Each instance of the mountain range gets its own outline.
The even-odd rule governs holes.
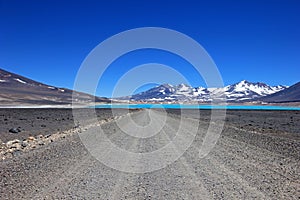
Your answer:
[[[254,83],[244,80],[240,82],[220,88],[192,87],[186,84],[173,85],[169,84],[163,84],[152,88],[143,92],[129,96],[121,97],[114,99],[110,99],[103,97],[99,97],[65,88],[58,87],[49,85],[0,69],[0,106],[12,106],[35,105],[72,105],[72,97],[75,97],[74,100],[78,105],[86,105],[92,103],[110,103],[113,101],[124,102],[124,101],[156,103],[171,102],[210,102],[214,99],[220,99],[225,100],[228,102],[237,103],[258,102],[275,103],[300,102],[300,82],[289,87],[281,85],[275,86],[271,86],[260,82]]]
[[[180,84],[175,86],[168,84],[163,84],[150,89],[144,92],[139,93],[131,96],[127,96],[118,98],[120,100],[126,100],[140,102],[210,102],[214,99],[220,99],[228,101],[226,102],[240,103],[256,101],[271,102],[291,102],[300,101],[299,95],[300,93],[300,88],[293,86],[290,87],[281,85],[274,86],[270,86],[264,83],[258,82],[254,83],[244,80],[243,81],[230,85],[220,88],[192,87],[186,84]],[[281,94],[280,99],[276,94]]]

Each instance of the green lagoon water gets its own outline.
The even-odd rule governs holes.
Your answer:
[[[100,104],[95,106],[95,108],[127,108],[125,109],[144,108],[149,109],[154,108],[175,109],[220,109],[239,110],[300,110],[300,107],[279,106],[259,105],[201,105],[195,104],[197,105],[185,104]]]

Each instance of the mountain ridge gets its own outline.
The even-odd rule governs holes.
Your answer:
[[[106,98],[98,97],[88,94],[82,92],[74,91],[70,89],[53,86],[39,82],[17,74],[0,69],[0,105],[8,106],[29,105],[68,105],[72,104],[72,94],[75,98],[75,102],[79,104],[83,104],[95,102],[110,102],[110,100]]]
[[[275,86],[270,86],[264,83],[260,82],[255,83],[244,80],[240,81],[240,82],[220,88],[192,87],[186,84],[179,84],[174,86],[166,83],[152,88],[148,90],[134,95],[117,98],[117,99],[121,100],[157,102],[170,102],[174,101],[181,102],[193,101],[202,102],[210,102],[215,99],[220,99],[225,100],[231,102],[239,102],[250,101],[262,97],[267,96],[288,88],[288,86],[279,85]]]
[[[269,95],[268,96],[259,98],[258,100],[270,103],[278,103],[295,102],[300,102],[300,82],[299,82],[295,84],[286,89],[273,94]]]
[[[5,106],[34,105],[71,105],[73,98],[77,105],[86,105],[90,103],[105,103],[130,101],[133,102],[138,102],[159,103],[166,102],[170,103],[175,102],[192,102],[203,103],[211,102],[216,99],[224,102],[235,103],[259,102],[274,103],[300,102],[300,82],[289,87],[281,85],[273,86],[260,82],[252,82],[245,80],[220,88],[192,87],[183,83],[176,85],[172,85],[167,83],[159,85],[134,95],[110,99],[103,97],[99,97],[65,88],[53,86],[39,82],[23,76],[0,69],[0,105]]]

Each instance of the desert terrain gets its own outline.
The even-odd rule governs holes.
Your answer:
[[[92,156],[84,146],[78,134],[91,134],[94,130],[94,125],[83,127],[72,118],[72,109],[0,109],[0,139],[2,140],[0,168],[0,199],[300,199],[300,173],[299,169],[300,157],[300,111],[266,111],[228,110],[223,131],[216,145],[206,158],[199,158],[199,150],[208,127],[210,120],[210,110],[200,110],[200,118],[195,110],[185,111],[183,123],[187,127],[200,126],[191,145],[179,159],[162,169],[145,173],[126,173],[111,168],[103,164]],[[146,126],[149,122],[149,113],[159,121],[162,117],[162,111],[158,110],[143,109],[130,112],[121,109],[117,110],[114,117],[109,109],[96,109],[99,124],[106,135],[115,145],[132,152],[152,152],[167,144],[174,138],[180,122],[180,110],[173,109],[167,110],[167,120],[165,125],[159,133],[149,138],[138,138],[126,134],[116,125],[118,120],[125,124],[129,119],[142,126]],[[83,108],[82,115],[88,122],[89,118]],[[13,133],[8,131],[14,127],[21,132]],[[150,164],[139,162],[140,167]],[[24,141],[28,142],[22,147]],[[30,136],[32,141],[27,141]],[[18,139],[15,143],[10,142]]]

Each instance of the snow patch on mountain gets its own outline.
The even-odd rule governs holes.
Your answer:
[[[25,84],[28,83],[18,78],[15,78],[13,79],[21,83]]]

